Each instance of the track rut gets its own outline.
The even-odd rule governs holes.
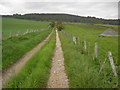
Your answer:
[[[35,47],[24,55],[13,64],[8,68],[4,71],[3,70],[2,75],[0,72],[0,81],[2,82],[2,86],[0,86],[1,89],[5,84],[6,82],[7,84],[7,82],[12,75],[17,74],[26,63],[37,51],[41,48],[41,45],[42,47],[45,43],[50,37],[53,32],[53,29],[52,32],[41,42]]]

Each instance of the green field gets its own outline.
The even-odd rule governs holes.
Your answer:
[[[7,67],[13,63],[16,62],[17,58],[18,59],[25,54],[25,53],[33,48],[44,39],[46,38],[51,31],[51,30],[52,29],[48,28],[42,31],[34,32],[24,35],[19,35],[18,37],[14,37],[10,38],[4,40],[2,46],[3,51],[2,54],[2,67],[3,69]],[[48,23],[45,24],[45,22],[32,21],[26,20],[13,19],[7,18],[3,18],[3,38],[6,37],[9,32],[13,31],[15,34],[17,31],[21,32],[25,32],[23,31],[29,28],[27,27],[31,28],[30,27],[34,29],[37,28],[41,29],[47,27],[48,27]],[[11,22],[13,23],[10,23]]]
[[[27,31],[28,30],[40,30],[44,28],[47,28],[49,24],[49,22],[34,21],[30,20],[15,19],[13,18],[2,18],[2,28],[3,26],[2,30],[3,34],[2,33],[3,39],[4,39],[8,38],[10,33],[13,35],[14,35],[19,32],[19,33],[23,33]]]
[[[108,28],[112,28],[116,30],[117,32],[119,27],[120,29],[120,25],[113,25],[101,24],[94,24],[97,26],[102,26]]]
[[[104,32],[104,30],[108,29],[106,28],[100,27],[93,25],[76,25],[72,26],[70,25],[66,25],[64,30],[70,33],[71,34],[72,34],[78,38],[78,36],[83,44],[84,39],[85,41],[86,39],[88,46],[89,50],[90,49],[89,51],[92,55],[94,52],[93,53],[94,48],[94,45],[96,41],[98,44],[99,57],[100,56],[105,52],[111,51],[115,59],[115,61],[116,65],[118,61],[116,60],[118,57],[118,37],[103,37],[99,35]]]
[[[43,88],[47,87],[47,81],[49,77],[49,71],[51,66],[51,62],[54,51],[55,45],[55,31],[50,38],[41,48],[27,63],[17,75],[13,76],[9,82],[7,83],[5,87],[8,88],[41,88],[45,87]]]
[[[68,34],[62,33],[64,32],[59,32],[63,50],[64,54],[66,71],[69,79],[71,89],[72,88],[113,88],[118,86],[116,86],[118,83],[117,78],[115,77],[112,71],[109,60],[107,54],[108,51],[111,51],[113,55],[113,58],[118,72],[119,67],[120,67],[118,63],[118,38],[116,37],[99,37],[99,33],[100,34],[105,30],[108,28],[105,28],[92,25],[83,25],[79,24],[81,25],[65,25],[65,27],[64,31],[68,32]],[[94,43],[97,42],[98,44],[98,59],[94,60],[93,61],[94,53]],[[80,44],[77,43],[77,45],[74,44],[72,39],[71,34],[75,36],[80,38]],[[87,52],[84,51],[84,46],[83,41],[86,40],[87,42]],[[100,68],[102,65],[106,57],[107,61],[106,62],[104,65],[102,70],[100,74],[99,73]],[[89,55],[88,53],[89,51]]]
[[[73,23],[68,23],[64,22],[64,27],[63,31],[59,31],[59,35],[61,42],[62,47],[64,56],[65,70],[69,80],[69,84],[70,88],[116,88],[118,84],[118,78],[114,76],[108,57],[108,51],[112,52],[113,59],[117,70],[117,73],[120,68],[120,62],[118,59],[119,55],[118,54],[118,37],[114,37],[100,36],[100,34],[104,32],[106,29],[111,28],[118,32],[117,27],[118,26],[113,25],[95,24]],[[8,18],[3,18],[3,39],[4,39],[2,43],[2,68],[4,69],[11,65],[15,62],[27,52],[33,48],[48,36],[52,30],[49,26],[49,22],[45,22],[37,21],[27,20]],[[54,31],[49,39],[38,51],[26,64],[16,75],[13,75],[5,86],[5,88],[46,88],[47,86],[47,82],[49,77],[49,73],[51,66],[51,60],[54,52],[55,46],[55,31]],[[94,48],[96,42],[98,45],[98,58],[93,58],[95,57],[94,52]],[[38,32],[33,32],[23,35],[22,34],[27,31],[25,30],[38,30]],[[20,35],[9,38],[9,34],[11,33],[15,36],[20,31]],[[87,46],[86,52],[84,49],[84,40],[86,40]],[[76,44],[74,44],[73,40],[73,36],[77,37],[76,38]],[[100,73],[99,72],[100,68],[101,68],[102,64],[103,68]],[[105,64],[103,65],[104,60],[106,59],[107,60]],[[78,42],[78,37],[80,40],[79,44]]]

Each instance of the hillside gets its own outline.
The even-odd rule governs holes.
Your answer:
[[[23,15],[19,14],[7,15],[3,15],[3,17],[10,17],[22,19],[36,20],[39,21],[57,21],[72,22],[87,23],[103,24],[118,25],[118,20],[116,19],[112,20],[114,19],[105,19],[93,17],[88,16],[88,17],[79,16],[75,15],[65,14],[43,14],[34,13],[30,14],[25,14]]]

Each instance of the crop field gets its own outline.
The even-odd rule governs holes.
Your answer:
[[[64,54],[66,71],[68,75],[70,86],[70,87],[75,88],[115,88],[118,83],[117,79],[114,75],[112,71],[112,70],[107,54],[108,51],[111,51],[113,55],[113,57],[117,70],[119,69],[118,58],[118,37],[103,37],[99,36],[103,31],[107,29],[108,28],[103,27],[99,27],[95,25],[90,25],[80,24],[70,25],[71,24],[63,26],[65,27],[64,31],[68,33],[59,32],[63,50]],[[93,60],[94,52],[94,45],[96,41],[98,44],[98,59]],[[78,45],[78,40],[76,46],[73,42],[73,38],[71,36],[73,35],[78,38],[77,39],[77,41],[79,36],[80,40],[79,44]],[[84,52],[84,45],[83,41],[86,40],[87,46],[87,53]],[[102,65],[103,65],[103,67],[100,73],[99,72]],[[106,58],[107,60],[105,64],[103,64],[103,63]]]
[[[2,46],[3,51],[2,54],[2,67],[3,69],[7,67],[13,63],[22,56],[28,51],[32,49],[34,47],[44,39],[46,38],[51,31],[50,27],[49,29],[48,27],[47,29],[40,31],[29,33],[24,35],[20,35],[16,37],[12,37],[4,40]],[[34,21],[24,20],[3,18],[3,38],[7,36],[9,32],[11,32],[16,33],[17,31],[22,32],[26,32],[26,29],[28,29],[28,27],[32,29],[38,28],[41,29],[47,27],[48,24],[43,22],[38,22]]]
[[[23,33],[27,31],[27,30],[31,31],[29,30],[37,30],[46,29],[48,26],[49,22],[42,22],[38,21],[26,20],[19,19],[9,18],[2,18],[2,27],[3,35],[2,33],[3,39],[4,39],[8,38],[11,32],[12,35],[14,35],[18,33],[22,34]]]

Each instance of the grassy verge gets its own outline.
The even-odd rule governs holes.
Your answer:
[[[13,63],[22,56],[28,51],[30,50],[41,41],[46,38],[51,31],[50,29],[48,30],[37,32],[35,32],[21,36],[7,39],[3,41],[2,46],[2,51],[3,49],[2,56],[2,67],[3,69],[7,67]]]
[[[7,83],[5,87],[8,88],[41,88],[46,87],[49,73],[49,70],[51,66],[51,61],[53,54],[55,46],[55,31],[50,38],[41,48],[27,63],[19,73],[11,78],[11,80]]]
[[[104,68],[100,74],[99,75],[99,70],[101,65],[99,64],[98,60],[93,60],[93,58],[92,57],[87,55],[84,52],[83,54],[83,50],[80,45],[74,45],[73,41],[69,38],[67,38],[65,34],[61,32],[59,32],[60,39],[62,44],[62,48],[64,53],[65,62],[65,66],[69,81],[69,86],[72,88],[112,88],[116,87],[117,81],[117,80],[114,76],[111,70],[111,68],[109,62],[107,62],[104,66]]]

